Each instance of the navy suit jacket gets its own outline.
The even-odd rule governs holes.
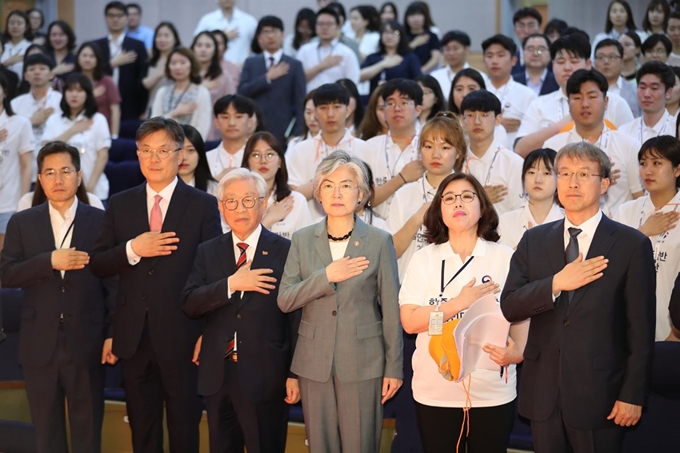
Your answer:
[[[569,304],[565,293],[552,303],[552,283],[554,275],[565,267],[564,219],[536,227],[525,232],[512,258],[509,273],[501,297],[501,308],[508,321],[515,322],[531,318],[528,340],[525,349],[519,403],[519,413],[533,421],[544,421],[552,414],[559,396],[564,420],[577,429],[590,430],[615,426],[606,419],[617,400],[636,405],[644,405],[649,384],[654,346],[656,281],[652,248],[649,239],[639,232],[603,216],[597,228],[586,259],[602,255],[610,261],[602,277],[576,290]]]
[[[126,242],[149,230],[149,217],[147,207],[146,183],[117,194],[110,198],[104,221],[90,264],[94,273],[103,277],[120,275],[120,288],[117,301],[117,313],[113,330],[113,353],[126,360],[136,353],[147,316],[152,347],[161,360],[190,360],[195,342],[200,334],[200,323],[184,316],[181,307],[182,291],[191,269],[198,245],[221,234],[221,229],[216,198],[185,184],[179,178],[163,222],[162,232],[175,232],[180,241],[177,250],[166,256],[143,258],[134,266],[129,264],[126,251]]]
[[[272,269],[276,288],[267,295],[252,291],[244,292],[242,299],[238,291],[228,298],[227,279],[236,272],[236,265],[231,232],[200,245],[198,249],[194,266],[184,291],[183,307],[186,314],[192,318],[203,317],[205,321],[199,366],[198,389],[200,394],[208,396],[217,393],[223,385],[224,375],[224,356],[228,341],[238,332],[238,378],[241,390],[248,399],[256,403],[279,403],[286,395],[285,384],[287,377],[294,377],[289,371],[297,336],[301,313],[300,309],[287,315],[281,311],[277,304],[278,291],[291,242],[263,228],[257,245],[251,269],[265,268]]]
[[[125,65],[119,67],[119,79],[118,86],[121,97],[121,120],[138,119],[145,112],[148,102],[148,92],[142,83],[143,78],[146,77],[148,68],[148,56],[144,43],[136,39],[125,36],[122,43],[123,50],[136,52],[138,58],[132,63]],[[108,76],[113,76],[113,69],[110,64],[111,56],[107,37],[94,41],[101,51],[104,65],[104,71]]]
[[[300,135],[304,121],[304,108],[303,103],[306,92],[306,80],[302,64],[298,61],[284,54],[280,60],[290,66],[289,72],[285,75],[268,83],[265,76],[267,72],[266,62],[262,53],[248,58],[243,65],[238,88],[238,93],[254,100],[262,111],[266,128],[285,146],[286,140],[285,133],[292,119],[296,121],[291,136]]]
[[[543,95],[551,93],[558,90],[559,86],[556,81],[553,71],[548,71],[545,79],[541,88],[539,95]],[[513,78],[516,82],[520,83],[526,86],[527,84],[526,73],[523,69],[521,72],[514,73],[512,74]]]
[[[680,273],[675,281],[673,290],[671,296],[669,307],[671,319],[673,325],[676,329],[680,329]]]
[[[52,268],[51,254],[56,249],[47,202],[16,214],[9,220],[0,266],[0,279],[4,288],[23,288],[25,295],[21,316],[19,360],[23,365],[37,367],[46,365],[55,353],[61,314],[63,314],[67,348],[78,365],[90,368],[100,364],[104,338],[111,336],[108,326],[114,317],[117,279],[100,279],[93,274],[89,265],[81,270],[66,271],[62,279],[61,272]],[[104,211],[79,202],[74,221],[71,246],[80,251],[91,252],[103,221]]]

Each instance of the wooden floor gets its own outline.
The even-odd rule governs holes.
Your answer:
[[[102,436],[102,453],[132,453],[130,430],[126,418],[126,408],[124,403],[113,401],[106,401],[104,421]],[[31,422],[25,391],[19,384],[11,388],[3,387],[0,391],[0,419]],[[297,423],[289,423],[286,453],[308,453],[308,449],[305,444],[305,438],[304,425]],[[393,437],[395,432],[393,420],[385,420],[382,435],[380,453],[389,453]],[[208,437],[207,418],[204,412],[200,427],[200,453],[208,453]],[[509,453],[521,453],[515,450],[508,450]]]

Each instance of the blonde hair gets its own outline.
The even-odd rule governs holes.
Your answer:
[[[454,171],[462,171],[464,161],[467,150],[467,145],[462,127],[456,115],[451,112],[440,112],[423,126],[420,133],[419,144],[419,151],[421,151],[425,141],[435,138],[440,138],[455,148],[457,152],[453,167]]]

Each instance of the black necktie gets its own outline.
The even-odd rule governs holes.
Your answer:
[[[566,258],[566,263],[568,264],[574,261],[578,257],[579,253],[579,247],[577,237],[582,231],[581,229],[570,227],[568,230],[570,236],[570,240],[568,244],[565,252]],[[568,301],[570,302],[573,296],[574,291],[568,291]]]
[[[271,69],[274,65],[274,57],[270,56],[268,59],[269,61],[269,65],[268,69]]]

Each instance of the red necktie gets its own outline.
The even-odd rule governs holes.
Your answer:
[[[155,195],[155,202],[152,208],[150,216],[150,232],[161,232],[162,226],[162,213],[160,207],[160,202],[163,198],[159,195]]]
[[[236,268],[237,270],[242,266],[244,265],[247,259],[246,253],[247,247],[248,249],[248,244],[243,242],[240,242],[236,244],[240,251],[240,255],[236,264]]]

